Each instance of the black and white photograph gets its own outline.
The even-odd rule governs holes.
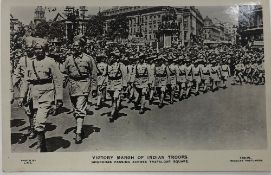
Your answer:
[[[267,0],[257,1],[222,1],[206,0],[206,2],[152,2],[139,0],[133,3],[122,0],[107,3],[93,0],[93,2],[51,1],[41,2],[33,0],[20,1],[12,0],[4,3],[2,7],[2,72],[3,157],[3,166],[6,171],[174,171],[227,171],[232,170],[243,171],[270,170],[271,110],[267,107],[271,104],[270,81],[270,42],[270,8]]]
[[[88,6],[15,6],[10,9],[10,46],[11,86],[11,116],[10,123],[12,152],[62,152],[138,150],[201,150],[263,149],[267,147],[264,53],[263,17],[261,5],[240,5],[238,6],[111,6],[94,7]]]

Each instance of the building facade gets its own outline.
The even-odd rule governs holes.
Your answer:
[[[207,15],[206,18],[204,20],[204,31],[203,29],[204,37],[204,43],[228,43],[235,44],[236,42],[236,27],[234,27],[234,25],[228,23],[224,23],[220,21],[214,23]]]
[[[239,39],[240,44],[244,45],[248,44],[253,45],[263,46],[263,21],[262,10],[262,6],[258,5],[241,5],[243,6],[239,6],[238,26],[238,32],[239,36],[238,41]]]
[[[90,17],[86,15],[87,10],[86,6],[80,6],[77,8],[73,6],[66,6],[66,7],[63,13],[60,12],[56,14],[56,15],[51,21],[51,23],[56,22],[63,23],[65,27],[65,34],[64,38],[70,42],[72,42],[75,35],[84,35],[86,31],[86,26],[88,21]]]
[[[45,14],[45,8],[44,8],[41,6],[37,6],[34,13],[34,24],[35,26],[39,23],[43,21],[46,21]]]
[[[210,42],[216,42],[220,41],[221,37],[220,39],[220,29],[215,25],[214,24],[212,20],[207,16],[206,17],[204,20],[204,25],[203,29],[205,30],[203,30],[204,36],[204,41],[205,43]]]
[[[203,20],[201,15],[199,11],[193,6],[189,7],[185,7],[177,6],[179,7],[159,6],[123,6],[121,7],[116,7],[100,12],[107,18],[105,28],[106,32],[108,30],[110,21],[115,19],[119,15],[125,15],[129,20],[129,34],[128,38],[130,39],[138,37],[142,37],[149,41],[156,41],[165,42],[165,40],[169,40],[166,42],[178,42],[184,45],[192,41],[193,37],[195,38],[200,35],[203,27]]]

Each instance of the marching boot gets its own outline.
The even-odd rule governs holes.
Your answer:
[[[82,130],[83,122],[83,118],[77,118],[76,121],[76,131],[75,144],[81,144],[82,142],[82,138],[83,140],[82,135]]]
[[[76,133],[75,142],[75,144],[81,144],[82,142],[82,134],[80,133]]]
[[[43,131],[39,132],[37,132],[38,144],[38,148],[39,152],[47,152],[47,149],[45,137],[45,132]]]
[[[172,96],[170,99],[170,104],[173,104],[174,103],[173,98]]]
[[[144,109],[142,107],[139,112],[139,114],[144,114]]]
[[[33,121],[31,116],[28,116],[29,122],[29,127],[26,132],[22,133],[25,135],[29,136],[33,131]]]
[[[34,139],[37,135],[37,134],[34,129],[34,118],[29,116],[29,118],[30,126],[28,127],[30,127],[28,131],[29,132],[28,137],[30,139]]]
[[[149,105],[152,105],[153,103],[153,99],[150,99],[149,101]]]

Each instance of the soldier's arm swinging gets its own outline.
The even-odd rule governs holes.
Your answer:
[[[63,78],[61,73],[57,65],[58,64],[53,64],[56,62],[52,62],[50,66],[51,72],[55,88],[55,96],[57,104],[56,105],[57,107],[61,107],[63,104]]]
[[[97,75],[98,69],[97,71],[97,66],[93,58],[91,56],[90,58],[90,62],[89,71],[91,74],[91,79],[92,77],[91,82],[92,90],[97,90]]]

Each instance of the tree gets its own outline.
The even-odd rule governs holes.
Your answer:
[[[65,35],[65,25],[64,23],[55,21],[56,22],[52,22],[49,29],[48,34],[49,38],[52,39],[56,38],[60,39],[64,37]]]
[[[86,36],[93,37],[98,38],[96,37],[101,37],[104,33],[105,17],[100,13],[97,14],[99,15],[96,15],[89,19],[88,23],[87,21],[86,30]]]
[[[37,37],[41,37],[42,38],[49,35],[48,34],[50,28],[49,24],[45,21],[40,21],[42,22],[38,23],[35,29],[35,34]]]
[[[117,16],[115,20],[112,20],[109,24],[108,36],[112,39],[122,39],[127,38],[129,33],[128,18],[126,16],[120,15],[118,16]]]

